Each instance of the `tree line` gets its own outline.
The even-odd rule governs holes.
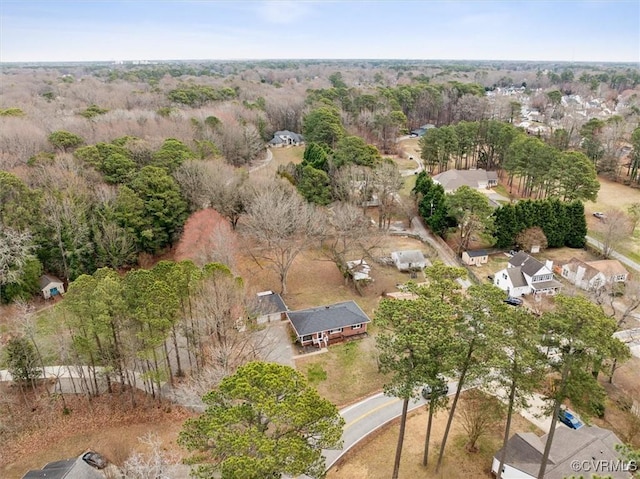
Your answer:
[[[128,396],[135,405],[135,388],[142,389],[156,399],[163,399],[163,383],[174,384],[174,379],[190,374],[195,377],[206,375],[210,387],[236,370],[240,365],[260,357],[266,344],[252,334],[255,328],[256,306],[247,296],[241,278],[234,276],[226,265],[212,263],[200,268],[190,261],[175,262],[161,261],[150,270],[136,269],[122,275],[110,268],[101,268],[91,275],[81,275],[70,284],[64,300],[49,319],[53,322],[58,345],[51,351],[51,345],[43,346],[41,337],[19,336],[12,340],[6,351],[7,361],[18,382],[28,382],[46,361],[42,356],[35,358],[27,371],[16,366],[16,359],[29,355],[25,348],[48,351],[47,362],[77,366],[77,371],[85,371],[78,380],[78,391],[91,396],[100,394],[104,383],[109,393],[117,392],[124,397]]]

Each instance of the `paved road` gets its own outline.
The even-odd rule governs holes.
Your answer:
[[[624,264],[634,269],[638,272],[640,272],[640,264],[613,250],[610,256],[618,260]],[[597,248],[602,251],[604,249],[604,245],[599,241],[592,237],[586,235],[586,239],[589,244]]]

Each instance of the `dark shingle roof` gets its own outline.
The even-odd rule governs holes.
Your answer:
[[[41,470],[33,470],[24,475],[22,479],[104,479],[106,476],[100,471],[92,467],[82,460],[82,455],[81,457],[57,461],[46,464]]]
[[[466,251],[466,252],[469,257],[474,257],[485,256],[487,255],[487,251],[485,250],[474,250],[468,251],[470,250]]]
[[[513,268],[507,268],[506,271],[510,279],[513,286],[516,287],[520,287],[527,286],[527,283],[521,271],[521,267],[515,267]]]
[[[509,260],[509,264],[513,267],[521,267],[521,271],[531,277],[532,277],[544,266],[541,262],[522,251],[520,251]]]
[[[279,294],[271,292],[273,293],[267,294],[258,293],[257,298],[256,312],[261,315],[265,315],[274,313],[278,313],[288,311],[288,308]]]
[[[365,323],[369,323],[370,319],[354,301],[348,301],[331,305],[290,312],[288,314],[291,323],[299,336],[303,336],[319,332]]]
[[[612,431],[594,426],[590,427],[586,426],[578,430],[574,430],[562,426],[556,429],[551,449],[550,456],[545,475],[545,479],[562,479],[576,474],[571,466],[575,461],[593,464],[597,461],[605,461],[609,464],[614,464],[618,457],[614,446],[621,443]],[[548,435],[539,437],[531,433],[518,433],[511,437],[507,444],[506,464],[535,477],[538,473],[543,450]],[[607,471],[607,475],[617,479],[631,477],[627,472]],[[496,453],[495,457],[499,459],[502,449]]]

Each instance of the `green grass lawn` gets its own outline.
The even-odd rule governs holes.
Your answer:
[[[344,406],[372,393],[381,390],[386,378],[378,372],[376,347],[375,346],[374,329],[370,324],[369,335],[361,339],[357,339],[344,343],[330,346],[328,352],[295,360],[297,368],[308,377],[318,390],[322,396],[339,406]]]

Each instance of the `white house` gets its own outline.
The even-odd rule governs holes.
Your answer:
[[[427,265],[427,261],[421,251],[417,250],[408,250],[404,251],[391,252],[391,257],[398,270],[403,271],[412,271],[424,269]]]
[[[64,286],[63,282],[59,279],[53,276],[47,275],[42,275],[39,280],[39,286],[43,296],[46,299],[48,299],[59,294],[64,294]]]
[[[488,171],[481,169],[457,170],[453,169],[441,173],[432,177],[435,183],[441,184],[446,193],[453,192],[463,185],[478,189],[485,189],[497,186],[498,182],[498,177],[496,171]]]
[[[474,265],[478,266],[481,264],[486,264],[488,261],[488,254],[486,250],[476,250],[474,251],[464,251],[462,254],[462,260],[465,264],[470,265]]]
[[[571,283],[584,290],[593,291],[614,283],[623,283],[627,280],[628,272],[618,260],[603,260],[588,262],[584,262],[573,257],[568,263],[562,266],[561,275]]]
[[[582,477],[589,478],[601,472],[594,467],[598,464],[611,465],[605,472],[605,476],[617,479],[628,479],[632,477],[629,471],[624,471],[622,467],[614,468],[615,463],[623,466],[615,446],[622,443],[612,431],[594,426],[586,426],[576,430],[561,425],[555,432],[544,476],[545,479],[561,479],[578,475]],[[539,437],[531,432],[513,434],[507,443],[505,461],[501,478],[508,479],[533,479],[537,478],[548,434]],[[503,449],[500,449],[493,458],[491,471],[495,476],[498,470]],[[583,470],[576,470],[576,464],[583,465]],[[591,465],[591,469],[586,468]]]
[[[288,308],[280,295],[271,291],[264,291],[257,294],[256,308],[258,316],[257,317],[257,323],[261,324],[274,321],[286,320],[286,314]]]
[[[552,295],[558,293],[562,286],[554,277],[552,270],[553,266],[552,261],[548,261],[544,264],[532,257],[526,253],[521,251],[514,255],[509,261],[506,268],[497,272],[494,276],[494,285],[505,291],[511,296],[520,296],[526,294],[547,294]]]

